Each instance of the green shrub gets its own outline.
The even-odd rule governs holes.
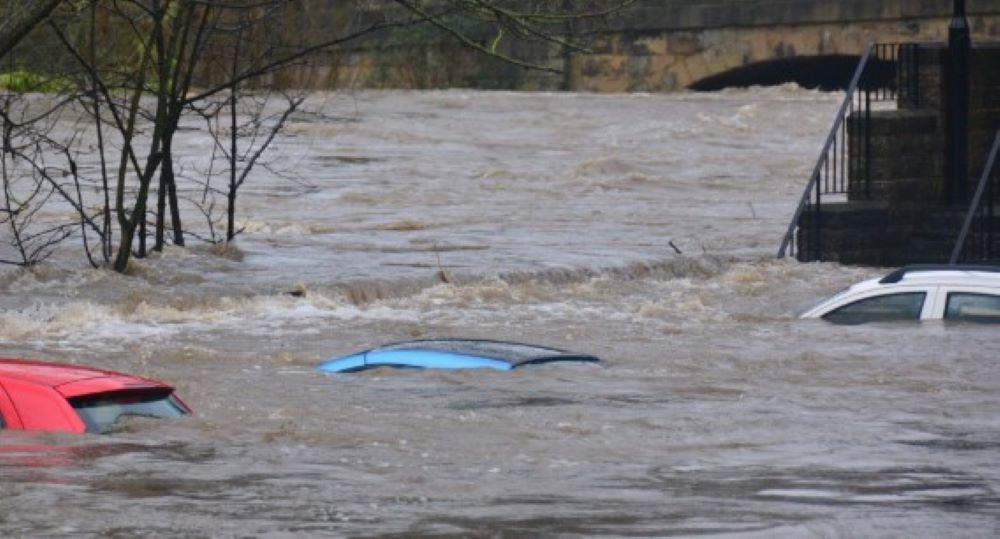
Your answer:
[[[0,74],[0,89],[15,92],[27,92],[56,93],[70,89],[73,85],[68,79],[59,77],[48,76],[25,70],[15,70]]]

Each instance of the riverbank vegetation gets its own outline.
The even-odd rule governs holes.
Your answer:
[[[238,234],[238,191],[266,161],[271,144],[306,100],[305,91],[278,89],[289,72],[308,73],[316,55],[335,55],[358,43],[433,31],[491,59],[523,69],[558,71],[554,66],[536,64],[517,55],[518,41],[544,40],[571,49],[582,45],[565,37],[568,23],[582,19],[605,19],[628,7],[630,0],[598,0],[555,2],[482,0],[325,2],[325,9],[316,11],[317,1],[257,0],[89,0],[37,3],[38,9],[19,8],[20,2],[0,2],[6,21],[0,28],[0,131],[2,135],[0,213],[0,263],[30,266],[39,263],[59,249],[80,249],[91,265],[125,272],[132,257],[143,257],[168,245],[185,246],[191,239],[213,243],[232,242]],[[178,133],[201,121],[212,138],[212,146],[193,158],[177,151]]]

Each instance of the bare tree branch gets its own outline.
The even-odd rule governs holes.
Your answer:
[[[61,0],[36,0],[32,1],[23,1],[7,2],[7,12],[2,13],[2,21],[0,21],[0,56],[4,55],[22,40],[25,36],[42,23],[61,2]]]

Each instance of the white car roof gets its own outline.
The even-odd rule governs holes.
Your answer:
[[[895,271],[881,278],[870,279],[855,284],[808,310],[803,316],[809,317],[824,312],[847,297],[872,291],[881,290],[889,291],[894,289],[914,287],[949,286],[994,289],[1000,295],[1000,268],[983,266],[908,266]]]
[[[986,286],[994,286],[1000,283],[1000,267],[965,265],[915,265],[902,268],[893,272],[879,280],[879,284],[905,283],[936,284],[965,284],[980,283]]]
[[[943,285],[964,286],[1000,287],[1000,272],[969,270],[918,270],[909,271],[899,275],[895,272],[885,277],[867,280],[856,284],[849,288],[852,292],[882,288],[893,285],[910,286],[939,286]]]

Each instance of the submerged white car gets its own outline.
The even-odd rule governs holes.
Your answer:
[[[806,312],[801,318],[812,319],[821,318],[837,324],[859,324],[873,322],[909,321],[941,319],[952,321],[964,321],[1000,324],[1000,267],[964,265],[916,265],[902,268],[880,279],[872,279],[854,285]]]

